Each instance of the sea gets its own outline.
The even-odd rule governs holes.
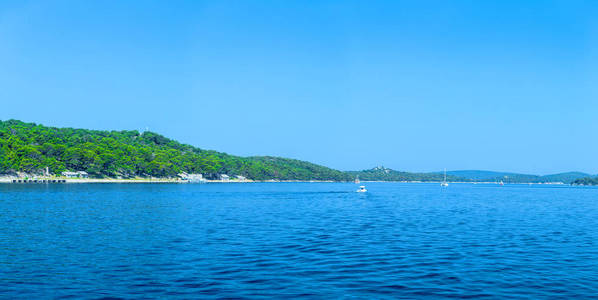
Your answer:
[[[357,193],[358,185],[351,183],[212,183],[206,184],[0,184],[0,299],[59,299],[66,298],[107,299],[258,299],[285,298],[318,299],[433,299],[456,298],[562,299],[598,297],[598,188],[560,185],[539,185],[451,184],[443,189],[438,183],[364,183],[367,193]]]

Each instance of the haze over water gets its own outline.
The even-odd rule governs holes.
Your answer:
[[[360,298],[435,298],[470,297],[585,298],[598,294],[598,249],[595,244],[598,237],[598,188],[552,186],[452,184],[444,190],[435,184],[367,183],[368,194],[355,193],[357,185],[341,183],[254,183],[250,184],[175,184],[153,185],[134,184],[0,185],[0,293],[3,297],[34,298],[81,296],[89,297],[156,298],[255,298],[259,297],[340,298],[351,295]]]

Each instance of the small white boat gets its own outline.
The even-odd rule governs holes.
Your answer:
[[[444,169],[444,179],[442,183],[441,181],[441,187],[448,187],[449,184],[448,183],[446,179],[446,169]]]
[[[359,192],[367,192],[366,188],[364,187],[366,186],[360,186],[358,190],[356,191]]]

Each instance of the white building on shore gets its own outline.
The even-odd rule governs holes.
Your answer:
[[[177,175],[182,180],[188,181],[191,182],[205,182],[206,180],[204,179],[202,174],[189,174],[184,172]]]
[[[70,171],[64,171],[66,172],[62,172],[61,175],[68,178],[88,178],[89,176],[87,172],[83,171],[78,171],[74,172]]]

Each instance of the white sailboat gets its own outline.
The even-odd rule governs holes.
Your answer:
[[[444,170],[444,179],[442,183],[441,181],[441,187],[448,187],[448,183],[446,177],[446,167]]]

